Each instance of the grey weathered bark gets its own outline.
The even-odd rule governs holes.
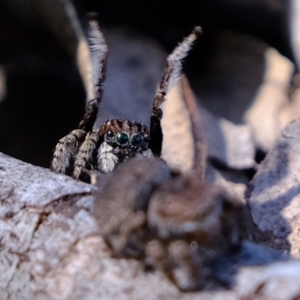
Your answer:
[[[294,256],[299,257],[299,238],[298,234],[299,230],[299,195],[300,191],[299,162],[300,121],[299,119],[289,124],[283,131],[275,146],[268,154],[266,158],[259,167],[257,174],[255,176],[251,185],[249,202],[253,219],[259,230],[263,232],[261,237],[265,242],[273,247],[285,250],[291,252]]]
[[[99,232],[96,221],[92,215],[95,188],[62,175],[58,175],[44,169],[30,165],[1,154],[0,159],[1,176],[0,181],[1,214],[0,223],[1,245],[0,264],[1,274],[0,299],[160,299],[200,299],[236,299],[293,299],[300,295],[300,265],[298,261],[287,260],[279,254],[267,248],[244,242],[240,254],[230,259],[222,259],[213,266],[219,276],[232,277],[232,287],[225,291],[217,290],[193,293],[182,293],[158,270],[146,273],[142,263],[134,260],[113,258],[110,251]],[[136,186],[130,185],[133,192]],[[117,194],[119,198],[122,202],[122,195]]]

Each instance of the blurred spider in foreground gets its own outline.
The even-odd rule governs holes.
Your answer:
[[[96,99],[91,99],[88,103],[87,109],[85,114],[77,129],[60,139],[55,148],[51,165],[51,169],[56,172],[66,174],[75,178],[86,182],[90,182],[90,177],[92,172],[97,171],[104,173],[110,172],[115,168],[117,164],[126,160],[130,157],[138,156],[153,157],[153,156],[160,157],[162,148],[163,135],[161,125],[162,111],[160,107],[167,94],[180,77],[182,65],[181,60],[186,57],[194,42],[201,32],[201,27],[195,27],[192,33],[179,44],[168,57],[165,69],[152,105],[152,112],[150,118],[150,124],[149,129],[146,125],[134,121],[119,119],[111,119],[106,121],[100,128],[94,128],[94,124],[97,118],[102,97],[108,49],[104,38],[95,19],[90,20],[90,32],[89,43],[91,52],[97,59],[98,66],[94,66],[98,72],[97,76],[98,80],[95,87],[97,91]]]

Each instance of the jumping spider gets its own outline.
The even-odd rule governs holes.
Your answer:
[[[96,99],[91,99],[88,103],[87,109],[85,114],[77,129],[60,139],[55,148],[51,168],[54,172],[66,174],[75,178],[89,183],[91,172],[98,171],[102,173],[107,173],[112,171],[119,162],[123,162],[130,157],[137,156],[154,157],[152,156],[160,157],[162,148],[163,135],[161,125],[162,111],[159,107],[165,99],[166,95],[174,85],[179,78],[181,73],[181,60],[186,57],[194,42],[201,32],[201,27],[195,27],[193,32],[178,45],[168,57],[165,69],[152,105],[152,112],[150,118],[150,127],[138,122],[119,119],[114,119],[108,120],[98,129],[93,127],[97,118],[102,96],[108,50],[105,40],[99,28],[98,23],[94,20],[90,20],[90,36],[89,41],[91,53],[97,51],[98,66],[94,66],[98,71],[98,82],[95,83],[96,95]]]

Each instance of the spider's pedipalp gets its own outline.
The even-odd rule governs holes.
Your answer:
[[[81,180],[90,183],[90,175],[93,170],[96,170],[97,164],[97,150],[102,141],[103,137],[97,132],[92,132],[87,134],[86,138],[79,149],[78,154],[77,154],[74,167],[73,178]]]
[[[114,150],[112,146],[105,142],[104,142],[100,145],[98,153],[98,157],[97,167],[100,172],[105,173],[111,172],[115,167],[118,164],[119,160],[117,156],[113,151]]]
[[[198,37],[202,33],[201,27],[198,26],[194,28],[193,32],[180,43],[167,58],[167,65],[165,68],[163,76],[160,82],[159,87],[154,99],[152,107],[152,113],[150,119],[150,133],[151,139],[149,147],[152,151],[154,156],[160,156],[162,149],[163,134],[161,126],[161,120],[163,113],[160,107],[164,100],[167,94],[180,78],[182,66],[182,60],[186,57],[188,53],[191,49],[193,44]]]
[[[73,171],[74,163],[78,148],[79,148],[83,141],[87,133],[83,130],[77,129],[60,139],[55,148],[51,165],[51,169],[56,172],[66,174],[71,175]]]

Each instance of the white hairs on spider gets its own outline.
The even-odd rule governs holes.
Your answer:
[[[171,89],[181,77],[182,61],[188,54],[194,42],[202,31],[201,27],[197,26],[198,27],[195,27],[193,32],[181,42],[167,58],[168,66],[171,68],[170,77],[167,83],[167,85],[165,88],[167,94]]]
[[[102,171],[104,173],[108,173],[112,171],[118,163],[118,158],[113,152],[113,147],[109,145],[105,142],[103,142],[100,146],[98,156],[98,164],[100,171]]]

